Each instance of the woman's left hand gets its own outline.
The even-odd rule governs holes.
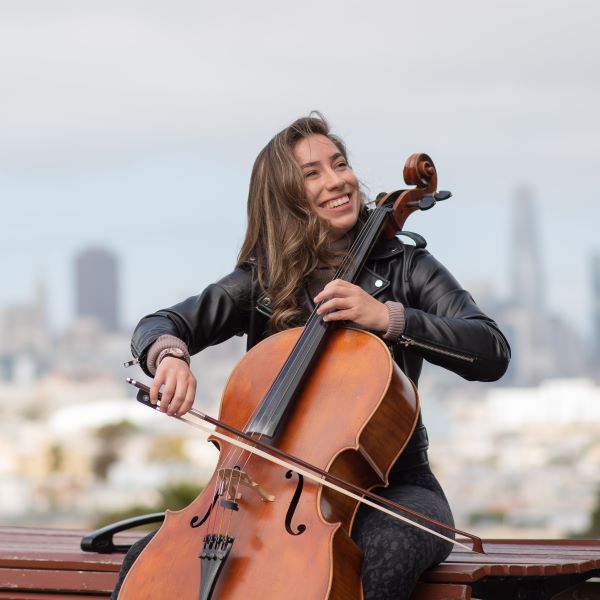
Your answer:
[[[323,321],[351,321],[364,328],[378,332],[386,332],[389,325],[389,311],[386,305],[371,296],[360,287],[340,279],[336,279],[328,283],[324,288],[314,299],[315,304],[323,303],[317,310],[317,314],[323,315]]]

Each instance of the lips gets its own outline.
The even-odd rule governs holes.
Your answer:
[[[320,208],[333,209],[338,207],[349,203],[350,199],[349,195],[345,195],[334,199],[327,201],[320,205]]]

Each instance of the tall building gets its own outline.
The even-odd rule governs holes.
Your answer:
[[[538,236],[539,219],[536,214],[536,208],[531,194],[525,189],[521,189],[516,196],[512,232],[511,256],[512,300],[498,318],[508,336],[513,351],[511,363],[506,381],[518,385],[535,385],[548,378],[582,376],[586,371],[586,355],[584,346],[573,328],[556,315],[551,314],[545,300],[547,294],[543,274],[541,247]],[[599,290],[600,286],[600,271],[599,267]]]
[[[110,251],[100,248],[90,248],[80,253],[76,258],[75,264],[76,278],[76,313],[78,317],[90,317],[95,319],[107,330],[112,331],[118,329],[118,260]]]
[[[536,214],[534,200],[529,190],[522,188],[516,193],[512,232],[512,258],[511,262],[512,276],[511,328],[513,333],[511,343],[513,348],[512,375],[515,383],[529,385],[536,384],[543,378],[549,367],[548,349],[545,343],[546,331],[544,297],[545,297]]]
[[[514,305],[532,313],[543,313],[545,309],[544,304],[544,284],[538,232],[538,224],[535,205],[531,192],[525,187],[517,191],[514,205],[513,226],[513,243],[512,278],[513,300]]]

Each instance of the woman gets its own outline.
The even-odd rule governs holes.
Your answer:
[[[403,244],[396,238],[378,243],[356,285],[332,278],[336,266],[349,247],[366,215],[358,180],[349,165],[343,142],[331,133],[323,117],[313,116],[299,119],[275,136],[258,155],[252,172],[248,203],[248,226],[236,270],[200,294],[170,308],[145,317],[135,330],[131,349],[148,375],[154,377],[150,399],[155,402],[163,385],[161,409],[170,415],[186,413],[193,404],[197,382],[189,368],[189,355],[237,334],[248,335],[248,349],[270,334],[304,322],[316,304],[322,303],[317,311],[325,321],[347,321],[378,334],[386,340],[398,365],[416,385],[424,358],[449,369],[470,380],[493,381],[505,372],[510,353],[506,340],[493,321],[483,314],[447,270],[422,248]],[[371,509],[360,508],[352,533],[364,554],[362,579],[366,599],[409,598],[421,572],[447,557],[451,544]],[[427,432],[419,419],[415,432],[390,474],[390,485],[379,493],[399,503],[445,523],[452,524],[452,515],[445,497],[427,462]],[[142,543],[127,558],[125,570],[141,549]]]

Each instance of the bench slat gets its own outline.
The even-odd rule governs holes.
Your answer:
[[[85,571],[18,569],[10,569],[0,568],[0,590],[7,591],[13,589],[44,592],[111,592],[115,585],[117,578],[117,573]]]
[[[432,584],[418,583],[411,597],[411,600],[471,600],[471,587],[466,585],[448,584]]]
[[[0,599],[3,600],[106,600],[110,595],[109,593],[93,594],[87,594],[83,595],[70,593],[67,595],[41,592],[41,593],[32,592],[12,591],[8,592],[4,591],[0,591]]]

